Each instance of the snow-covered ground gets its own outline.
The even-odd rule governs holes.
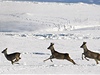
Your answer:
[[[71,3],[58,3],[38,2],[34,2],[6,1],[1,1],[0,4],[0,52],[4,50],[6,48],[8,48],[8,54],[15,52],[21,52],[21,60],[17,63],[13,65],[12,65],[9,60],[8,62],[2,53],[0,53],[0,74],[99,74],[100,72],[100,64],[96,64],[96,62],[92,59],[89,60],[91,61],[82,60],[81,57],[83,51],[84,50],[79,47],[82,45],[83,41],[86,41],[87,43],[88,48],[92,51],[94,51],[100,53],[100,5],[93,4],[75,3],[77,4]],[[62,53],[69,53],[71,57],[77,64],[78,65],[74,65],[68,61],[64,60],[61,60],[53,59],[53,62],[48,61],[44,63],[43,60],[48,58],[51,54],[50,50],[47,49],[51,42],[55,43],[54,44],[55,50]]]

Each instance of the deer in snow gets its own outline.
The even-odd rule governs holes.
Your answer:
[[[7,54],[7,48],[3,50],[2,53],[4,53],[5,56],[7,60],[11,61],[12,64],[18,61],[20,61],[18,60],[22,58],[20,58],[20,54],[21,53],[17,52],[11,54]]]
[[[53,62],[52,59],[56,58],[57,59],[65,59],[73,63],[74,64],[76,64],[70,57],[68,53],[60,53],[56,51],[55,52],[54,46],[53,48],[54,43],[51,43],[49,47],[46,49],[50,49],[51,50],[51,54],[52,54],[48,59],[44,60],[44,62],[50,59],[51,61],[52,62]]]
[[[83,54],[82,52],[82,59],[83,61],[83,56],[84,54],[84,58],[88,61],[90,60],[88,59],[87,58],[87,57],[95,60],[98,65],[100,63],[97,61],[100,61],[100,54],[95,52],[90,51],[87,47],[86,44],[88,42],[83,42],[83,44],[79,47],[82,48],[83,48],[84,52]]]

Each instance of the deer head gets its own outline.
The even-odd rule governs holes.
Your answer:
[[[3,50],[2,53],[6,53],[5,52],[7,53],[7,48]]]
[[[53,47],[54,43],[51,43],[49,47],[46,49],[53,49]]]
[[[88,42],[83,42],[83,43],[80,47],[80,48],[84,48],[82,47]]]

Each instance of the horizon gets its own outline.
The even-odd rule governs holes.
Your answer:
[[[79,2],[90,4],[98,4],[99,5],[100,4],[100,0],[73,0],[75,1],[71,0],[0,0],[3,1],[29,1],[42,2],[51,2],[64,3],[81,3]]]

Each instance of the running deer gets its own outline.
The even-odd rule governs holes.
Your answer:
[[[7,60],[11,61],[12,64],[18,61],[20,60],[18,59],[22,59],[20,57],[20,53],[18,52],[10,54],[7,54],[7,48],[3,50],[2,53],[4,53],[5,56]]]
[[[87,57],[95,60],[98,65],[100,63],[97,61],[100,61],[100,54],[95,52],[90,51],[87,47],[86,44],[88,42],[83,42],[83,44],[79,47],[82,48],[83,48],[84,52],[83,54],[82,52],[82,59],[83,61],[83,56],[84,54],[84,58],[88,61],[90,60],[88,59],[87,58]]]
[[[51,50],[51,54],[52,54],[48,59],[44,60],[44,62],[50,59],[51,61],[52,62],[53,62],[52,59],[56,58],[57,59],[65,59],[73,63],[74,64],[76,64],[70,57],[68,53],[60,53],[56,51],[55,52],[54,46],[53,48],[54,43],[51,43],[49,47],[46,49],[50,49]]]

